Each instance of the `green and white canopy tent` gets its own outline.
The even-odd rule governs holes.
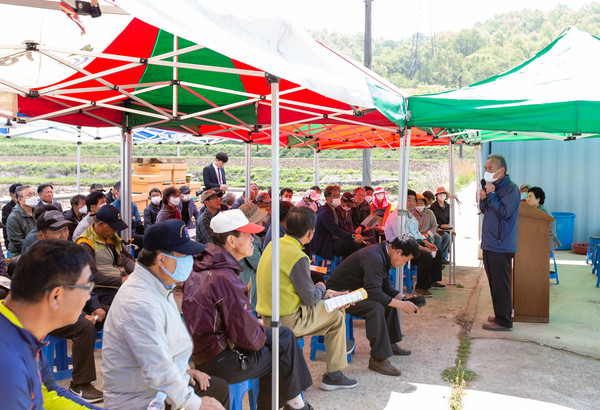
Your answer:
[[[463,88],[436,94],[413,96],[409,98],[410,126],[427,127],[433,126],[445,128],[454,132],[467,142],[478,142],[501,137],[512,140],[529,139],[557,139],[594,137],[600,132],[600,79],[597,68],[600,64],[600,39],[574,27],[569,27],[545,48],[528,61],[506,72]]]

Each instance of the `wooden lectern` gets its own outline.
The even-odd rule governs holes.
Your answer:
[[[550,222],[554,221],[553,217],[522,201],[519,209],[518,232],[518,249],[514,259],[514,266],[512,278],[512,289],[514,316],[513,321],[545,323],[549,323],[549,268],[550,246]]]

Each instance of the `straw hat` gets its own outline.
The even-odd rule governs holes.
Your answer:
[[[445,193],[447,196],[448,197],[450,196],[448,192],[446,191],[445,187],[441,186],[436,189],[436,193],[435,194],[436,196],[441,193]]]

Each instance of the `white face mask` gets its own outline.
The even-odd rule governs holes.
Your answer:
[[[342,206],[342,209],[345,211],[350,211],[351,209],[351,207]]]
[[[373,197],[371,196],[365,196],[365,201],[369,203],[372,201]]]
[[[87,214],[87,206],[84,205],[84,206],[79,209],[79,213],[83,215],[86,214]]]
[[[289,198],[285,197],[281,199],[283,200],[282,201],[288,202],[292,202],[292,198]]]
[[[528,195],[528,193],[527,192],[523,192],[522,194],[521,192],[521,198],[522,200],[526,200]]]
[[[157,205],[161,202],[161,197],[157,196],[158,197],[151,197],[151,200],[152,204]]]
[[[384,198],[384,194],[376,194],[375,197],[379,200],[377,201],[382,201]]]
[[[485,172],[484,174],[484,178],[487,183],[491,183],[495,182],[498,178],[499,177],[494,178],[494,174],[496,173]]]
[[[191,194],[184,194],[183,196],[183,200],[187,202],[188,201],[191,199]]]
[[[442,201],[445,201],[447,198],[446,194],[438,194],[437,198]]]
[[[178,206],[180,204],[181,200],[179,197],[171,197],[170,196],[169,201],[173,206]]]
[[[340,206],[341,203],[341,199],[339,198],[333,198],[332,200],[332,204],[335,208],[336,207]]]
[[[425,208],[425,206],[416,206],[417,211],[419,212],[423,212]]]
[[[27,198],[26,197],[25,203],[27,206],[32,207],[36,207],[38,202],[38,198],[34,196],[33,197]]]

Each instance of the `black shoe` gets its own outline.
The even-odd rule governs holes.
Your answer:
[[[81,384],[74,384],[71,382],[69,389],[72,393],[91,403],[95,403],[103,400],[103,393],[99,390],[94,387],[91,383]]]
[[[427,289],[428,290],[416,288],[414,291],[414,293],[421,295],[425,297],[431,297],[432,295],[431,291]]]
[[[426,301],[424,296],[418,295],[413,295],[413,296],[403,299],[404,301],[408,301],[413,303],[414,304],[418,307],[421,307],[426,305]]]
[[[441,263],[444,265],[449,265],[450,262],[447,260],[446,259],[442,259]]]
[[[380,360],[382,361],[377,361],[372,358],[369,358],[369,366],[368,364],[369,369],[373,370],[385,375],[396,376],[401,376],[401,371],[395,367],[390,363],[388,359]]]
[[[404,356],[411,355],[411,351],[409,350],[403,349],[399,347],[396,343],[392,344],[391,345],[392,351],[394,355],[399,355]]]
[[[444,288],[447,286],[442,283],[438,282],[433,282],[432,285],[432,287],[437,288]]]
[[[347,354],[352,354],[350,353],[354,352],[356,345],[355,346],[355,341],[350,339],[346,339],[346,346]]]
[[[321,389],[327,391],[331,391],[339,389],[350,389],[356,387],[358,383],[356,380],[348,378],[340,372],[337,378],[332,377],[329,373],[325,373],[322,378],[322,382],[320,386]]]
[[[314,409],[307,401],[306,402],[305,400],[305,405],[303,408],[297,410],[315,410]],[[283,410],[296,410],[298,409],[295,409],[287,404],[285,406],[284,404]]]

